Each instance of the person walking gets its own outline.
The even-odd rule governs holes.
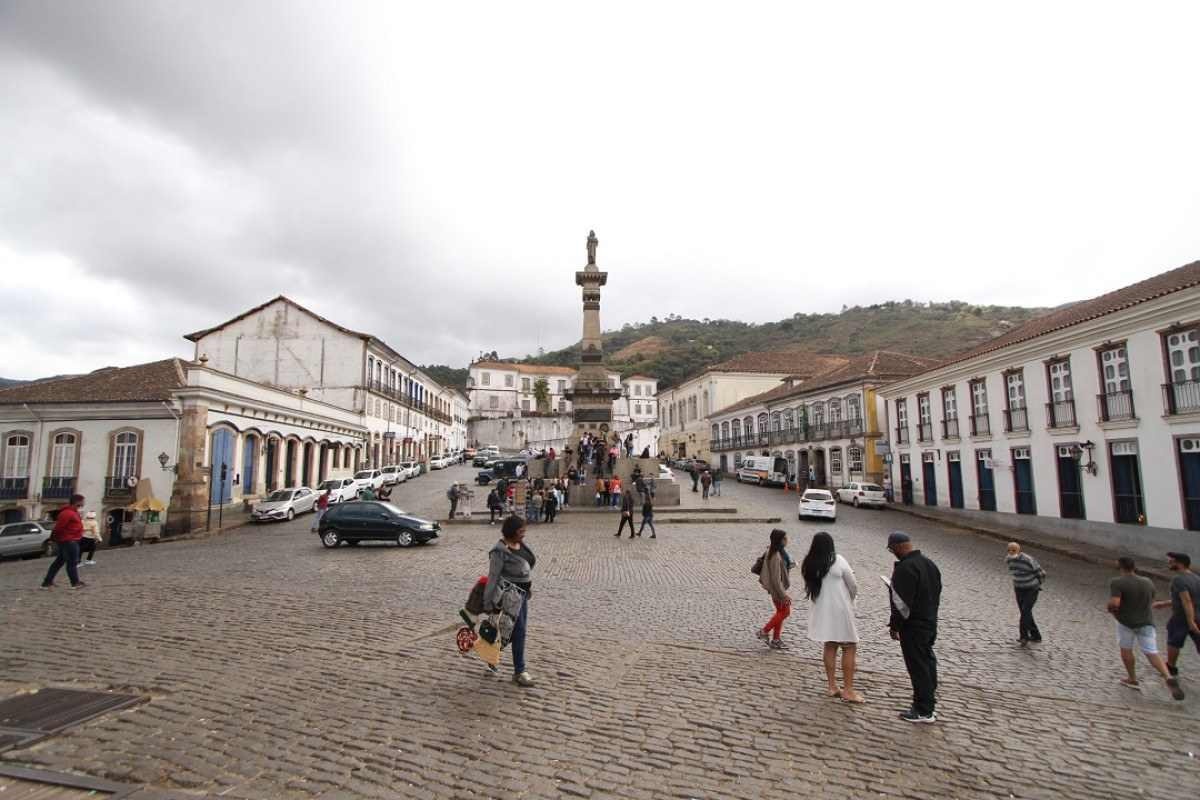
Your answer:
[[[487,505],[490,514],[489,525],[494,525],[497,515],[503,517],[504,505],[500,492],[498,488],[493,488],[489,493],[487,497]]]
[[[559,491],[556,486],[552,486],[546,493],[543,505],[543,511],[546,523],[554,523],[559,506]]]
[[[628,524],[630,533],[628,538],[634,538],[635,534],[633,522],[633,514],[635,503],[633,492],[628,490],[619,495],[620,499],[620,520],[618,530],[615,536],[619,538],[626,524]]]
[[[83,535],[80,541],[81,547],[81,553],[80,564],[95,565],[94,557],[97,546],[102,540],[96,513],[95,511],[87,511],[83,520]],[[82,554],[86,550],[86,555]]]
[[[610,490],[611,503],[613,507],[620,505],[623,491],[621,482],[619,476],[614,476],[611,481]]]
[[[656,538],[656,530],[653,521],[653,500],[652,496],[649,492],[643,491],[641,495],[642,498],[641,521],[637,534],[640,537],[646,526],[649,525],[651,529],[651,536],[648,538]]]
[[[709,498],[710,488],[712,484],[712,476],[709,470],[704,470],[701,476],[700,481],[702,488],[702,499],[706,500]]]
[[[1167,642],[1168,646],[1167,667],[1172,678],[1178,675],[1177,660],[1189,637],[1200,654],[1200,576],[1190,569],[1190,555],[1171,551],[1168,555],[1168,568],[1175,574],[1170,583],[1170,599],[1154,603],[1155,608],[1171,608],[1172,612],[1167,624]]]
[[[457,507],[460,497],[460,491],[457,483],[452,483],[447,491],[446,496],[450,503],[449,519],[454,519]]]
[[[532,570],[536,563],[536,556],[524,542],[526,531],[525,519],[514,515],[506,518],[502,524],[502,537],[489,552],[489,564],[488,579],[484,594],[484,608],[511,617],[512,627],[509,639],[512,654],[514,673],[513,682],[522,687],[533,687],[534,681],[526,670],[525,652],[528,618],[528,603],[532,596]]]
[[[311,530],[315,532],[319,531],[319,525],[321,520],[328,508],[330,503],[330,492],[328,489],[318,496],[315,507],[315,512]]]
[[[595,503],[596,507],[607,506],[608,501],[607,490],[607,485],[604,478],[597,476],[595,483],[595,490],[596,494]]]
[[[533,516],[532,521],[536,522],[540,522],[544,521],[544,512],[546,500],[544,490],[539,490],[534,492],[533,497]]]
[[[827,696],[858,704],[865,702],[865,698],[853,688],[856,668],[856,649],[858,638],[855,620],[855,601],[858,589],[853,571],[844,557],[836,553],[833,537],[828,532],[817,532],[813,537],[809,550],[801,564],[801,572],[805,585],[805,595],[813,603],[808,628],[808,639],[823,644],[823,661],[827,679]],[[836,677],[838,648],[842,650],[842,667],[843,685],[839,689]]]
[[[698,492],[699,473],[694,464],[690,462],[687,468],[687,471],[692,480],[692,492],[694,493]]]
[[[54,579],[60,569],[65,566],[72,588],[81,588],[87,585],[79,579],[77,569],[80,551],[80,541],[83,536],[83,525],[79,512],[85,501],[84,495],[72,494],[69,505],[59,511],[51,536],[56,545],[56,556],[49,568],[41,585],[44,590],[54,587]]]
[[[906,668],[913,688],[912,707],[899,714],[901,720],[914,723],[936,723],[935,696],[937,685],[937,663],[933,648],[937,634],[937,623],[942,585],[940,572],[934,563],[913,547],[910,537],[902,532],[896,531],[888,535],[887,548],[896,558],[890,584],[891,613],[889,627],[891,638],[899,641]]]
[[[721,487],[723,472],[720,468],[712,472],[711,489],[711,496],[721,496]]]
[[[790,613],[792,601],[788,591],[790,587],[788,572],[789,558],[786,553],[787,536],[785,531],[778,529],[771,530],[769,548],[761,558],[761,568],[759,572],[759,584],[768,592],[775,609],[775,613],[764,627],[758,630],[756,634],[759,639],[767,641],[769,646],[775,649],[783,649],[781,634],[783,624]]]
[[[1019,643],[1023,646],[1031,642],[1038,643],[1042,642],[1042,636],[1033,616],[1033,609],[1045,578],[1045,572],[1033,557],[1021,551],[1020,545],[1014,541],[1007,544],[1006,564],[1013,581],[1016,601],[1020,615],[1019,626]]]
[[[1150,579],[1136,574],[1136,564],[1133,558],[1125,556],[1118,559],[1119,576],[1110,580],[1110,597],[1106,609],[1116,618],[1118,643],[1121,659],[1128,675],[1119,681],[1123,686],[1140,691],[1140,684],[1136,676],[1135,645],[1141,650],[1150,664],[1162,677],[1174,700],[1184,700],[1184,693],[1177,678],[1171,675],[1157,650],[1156,635],[1152,612],[1155,589]]]

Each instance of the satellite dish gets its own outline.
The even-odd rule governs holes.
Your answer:
[[[135,476],[130,476],[126,478],[125,483],[128,488],[134,488],[139,484],[139,479]]]

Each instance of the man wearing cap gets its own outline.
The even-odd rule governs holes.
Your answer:
[[[1172,612],[1167,624],[1167,638],[1168,652],[1166,664],[1172,678],[1178,675],[1177,660],[1189,637],[1200,654],[1200,575],[1190,570],[1190,555],[1171,551],[1168,556],[1168,567],[1174,575],[1169,585],[1170,599],[1153,603],[1154,608],[1171,608]]]
[[[937,685],[937,663],[933,648],[937,633],[937,618],[942,587],[940,572],[934,563],[913,547],[910,536],[897,530],[888,535],[887,548],[896,558],[890,585],[891,613],[889,628],[891,637],[900,642],[905,663],[913,688],[912,707],[899,715],[902,720],[915,723],[932,723],[936,721],[935,696]]]

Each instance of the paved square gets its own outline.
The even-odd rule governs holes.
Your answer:
[[[869,702],[858,708],[824,698],[819,646],[803,636],[807,605],[795,585],[796,611],[784,628],[790,650],[769,652],[753,635],[772,609],[748,567],[765,546],[769,524],[659,524],[659,539],[614,540],[617,516],[566,512],[554,526],[533,526],[527,539],[537,554],[528,657],[538,687],[526,690],[458,655],[453,642],[456,613],[499,531],[486,525],[448,526],[439,544],[409,549],[366,545],[326,551],[309,531],[310,518],[197,540],[98,553],[98,566],[84,568],[86,590],[37,590],[46,560],[0,563],[0,688],[6,693],[45,685],[147,693],[150,703],[95,720],[32,748],[5,753],[4,760],[183,791],[240,798],[323,797],[1036,797],[1186,796],[1200,790],[1200,680],[1200,657],[1188,651],[1181,662],[1189,699],[1176,704],[1143,663],[1144,693],[1123,690],[1110,617],[1104,611],[1108,570],[1034,550],[1050,575],[1036,612],[1047,642],[1029,650],[1016,646],[1016,609],[999,542],[895,513],[845,509],[830,530],[859,577],[860,685]],[[941,678],[938,725],[913,727],[895,718],[911,694],[898,648],[886,635],[887,598],[876,575],[891,573],[885,532],[903,527],[940,566],[945,584],[938,648]],[[738,506],[743,516],[782,515],[797,560],[820,525],[795,521],[795,495],[725,482],[725,496],[709,503]],[[444,516],[446,482],[471,474],[462,466],[399,486],[395,500],[410,511]],[[703,502],[685,490],[685,505]]]

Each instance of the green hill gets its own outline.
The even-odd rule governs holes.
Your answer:
[[[971,305],[963,302],[921,303],[905,300],[862,307],[856,306],[835,314],[798,314],[778,322],[759,324],[720,319],[686,319],[673,314],[662,320],[652,317],[649,323],[631,324],[603,335],[607,365],[625,376],[639,372],[658,378],[662,389],[676,384],[707,366],[746,352],[800,347],[819,353],[851,355],[878,349],[888,349],[926,357],[945,357],[974,346],[1044,313],[1049,309]],[[531,363],[577,366],[581,347],[577,343],[568,348],[521,360]]]

